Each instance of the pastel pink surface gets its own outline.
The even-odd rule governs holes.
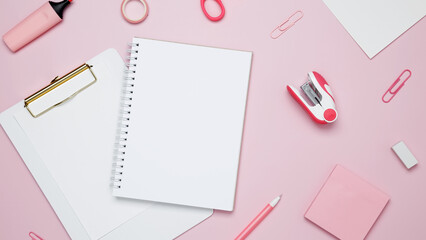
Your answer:
[[[65,12],[63,22],[15,54],[0,42],[0,112],[4,110],[43,87],[56,76],[64,74],[107,48],[114,47],[126,58],[127,43],[133,36],[253,51],[253,61],[237,188],[235,207],[232,213],[216,211],[213,216],[181,236],[179,240],[202,240],[233,239],[271,198],[283,193],[282,201],[247,239],[331,239],[331,235],[320,229],[303,217],[306,210],[327,177],[330,170],[338,162],[388,194],[392,199],[366,238],[381,240],[426,239],[426,189],[424,185],[426,178],[424,136],[426,132],[426,111],[421,97],[426,89],[426,21],[423,19],[370,61],[321,0],[274,0],[268,1],[246,0],[223,0],[227,13],[220,22],[211,22],[203,14],[199,1],[185,0],[148,1],[151,13],[143,23],[134,25],[127,22],[121,16],[120,7],[121,1],[105,1],[101,0],[79,1],[75,0]],[[45,239],[63,240],[69,238],[53,211],[3,130],[0,131],[0,239],[27,239],[31,230]],[[301,86],[308,71],[318,71],[327,81],[333,90],[339,115],[337,122],[324,126],[317,125],[292,98],[285,89],[286,85]],[[17,0],[13,1],[0,1],[0,34],[3,34],[47,1],[44,0]],[[391,146],[403,139],[419,161],[418,166],[408,171],[391,150]],[[406,67],[412,71],[412,76],[389,104],[382,103],[381,96]],[[300,8],[305,16],[293,27],[276,40],[269,37],[272,30]]]
[[[389,196],[348,170],[339,165],[337,165],[332,172],[305,214],[305,217],[322,228],[340,239],[349,240],[355,240],[364,239],[367,234],[379,216],[389,200]]]

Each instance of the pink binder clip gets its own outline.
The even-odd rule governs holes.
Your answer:
[[[29,235],[31,238],[31,240],[43,240],[43,238],[42,238],[33,232],[30,232]]]
[[[404,85],[407,80],[411,77],[411,72],[409,69],[405,69],[399,76],[395,81],[384,94],[382,97],[382,101],[385,103],[389,103]],[[404,73],[408,73],[408,76],[404,77],[401,84],[394,90],[394,89],[401,80],[403,75],[407,75]],[[390,98],[386,100],[386,96],[390,94]]]
[[[302,11],[300,10],[299,10],[294,13],[286,20],[275,28],[271,33],[270,35],[272,39],[275,39],[279,37],[285,32],[295,25],[295,23],[299,21],[304,15]]]

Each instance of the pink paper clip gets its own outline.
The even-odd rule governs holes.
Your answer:
[[[407,80],[411,77],[411,72],[409,69],[405,69],[399,76],[395,81],[384,94],[382,97],[382,101],[385,103],[389,103],[399,91],[404,85]],[[394,89],[401,80],[401,77],[407,72],[408,72],[408,76],[406,76],[400,85],[394,90]],[[386,96],[390,94],[390,98],[387,100],[386,101]]]
[[[299,21],[304,15],[302,11],[300,10],[299,10],[294,13],[286,20],[275,28],[271,33],[270,35],[272,39],[276,39],[282,35],[285,32],[295,25],[295,23]]]
[[[33,232],[30,232],[29,235],[31,238],[31,240],[43,240],[43,238],[42,238]]]

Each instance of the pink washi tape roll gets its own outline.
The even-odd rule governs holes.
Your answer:
[[[134,24],[139,23],[145,20],[146,19],[148,15],[149,9],[148,5],[145,0],[139,0],[144,7],[144,12],[141,17],[137,19],[133,19],[128,16],[125,9],[126,7],[126,6],[130,0],[123,0],[122,4],[121,5],[121,11],[122,15],[126,21],[127,21]]]

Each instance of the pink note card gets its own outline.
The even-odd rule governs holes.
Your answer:
[[[347,240],[359,240],[364,239],[371,228],[379,216],[389,200],[389,196],[348,170],[337,164],[329,177],[307,211],[305,217],[317,225],[330,233],[340,239]]]

